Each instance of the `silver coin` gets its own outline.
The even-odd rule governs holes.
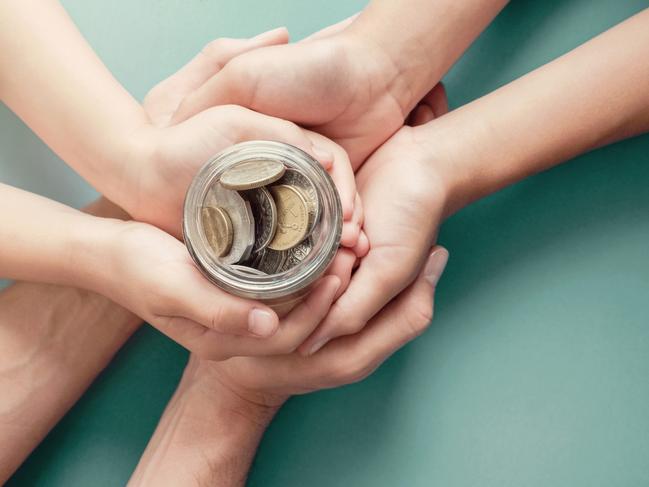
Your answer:
[[[260,271],[271,275],[280,273],[288,256],[286,251],[278,251],[268,248],[260,253],[256,268]]]
[[[302,263],[307,257],[313,249],[313,241],[310,237],[303,241],[294,247],[285,251],[286,258],[277,272],[279,273],[284,272]]]
[[[247,201],[245,201],[246,212],[247,212],[250,223],[250,228],[248,234],[249,238],[247,242],[246,248],[241,258],[241,262],[247,260],[251,257],[252,253],[255,243],[255,220],[250,203]]]
[[[314,227],[320,216],[320,205],[317,191],[315,186],[308,177],[298,170],[291,168],[287,168],[284,174],[277,184],[289,185],[298,188],[304,196],[308,204],[308,212],[309,216],[308,223],[307,235],[310,235]]]
[[[251,275],[263,276],[267,275],[267,274],[255,268],[249,267],[244,265],[234,264],[229,267],[241,273]]]
[[[254,242],[254,223],[251,209],[249,204],[235,191],[226,189],[217,182],[208,191],[204,201],[204,206],[221,207],[226,211],[230,218],[232,225],[233,235],[232,244],[229,253],[219,258],[220,263],[228,265],[236,263],[250,255]]]
[[[273,160],[252,160],[241,162],[225,170],[220,179],[221,184],[227,189],[242,190],[246,190],[260,187],[268,185],[280,179],[284,173],[285,167],[282,162]]]
[[[273,238],[277,228],[278,216],[276,204],[270,192],[266,188],[262,187],[242,192],[242,196],[250,203],[255,221],[255,243],[253,248],[253,252],[258,252],[266,248]]]

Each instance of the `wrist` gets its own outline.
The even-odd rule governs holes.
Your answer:
[[[444,218],[447,218],[478,198],[476,184],[481,176],[472,172],[473,167],[463,162],[486,156],[476,149],[470,126],[458,126],[446,122],[446,117],[412,129],[413,134],[414,146],[418,148],[418,156],[430,171],[432,184],[436,187],[438,193],[442,195],[444,203]]]
[[[214,376],[212,369],[221,365],[200,360],[191,356],[178,387],[165,412],[130,482],[129,487],[152,485],[156,486],[195,485],[211,484],[236,486],[243,485],[258,444],[268,424],[277,410],[250,403],[222,385]]]
[[[159,139],[158,135],[160,129],[148,123],[143,123],[127,135],[123,142],[123,156],[116,175],[115,183],[112,188],[113,194],[104,193],[108,198],[116,203],[137,220],[140,209],[145,202],[143,194],[146,189],[143,184],[156,153]]]
[[[365,71],[364,75],[370,77],[379,88],[383,88],[387,90],[399,106],[405,117],[437,81],[432,80],[429,63],[425,62],[417,47],[413,47],[411,51],[404,47],[401,51],[390,43],[385,43],[369,29],[356,27],[353,23],[348,29],[331,38],[331,42],[339,42],[342,47],[342,51],[352,65],[361,65]]]
[[[66,284],[87,289],[112,298],[112,283],[116,278],[112,264],[119,239],[118,235],[123,228],[133,223],[110,218],[103,218],[84,214],[79,217],[84,219],[70,229],[71,243],[69,247],[67,263],[69,268],[66,273],[70,278]]]

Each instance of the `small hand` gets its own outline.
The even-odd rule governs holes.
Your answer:
[[[153,226],[137,222],[107,221],[104,225],[112,225],[107,238],[102,238],[105,251],[94,289],[129,309],[165,334],[201,357],[212,360],[222,360],[235,356],[286,354],[292,352],[309,334],[326,315],[341,284],[341,279],[334,275],[323,278],[307,299],[279,321],[276,314],[264,304],[239,298],[222,291],[206,280],[198,270],[181,242]],[[352,270],[350,265],[347,271],[341,270],[341,275]]]
[[[170,115],[189,92],[199,86],[234,56],[260,46],[286,42],[286,30],[279,29],[250,40],[223,39],[212,42],[195,58],[177,73],[155,87],[145,99],[144,106],[152,123],[133,134],[136,148],[131,156],[133,160],[127,179],[136,182],[136,189],[123,203],[126,209],[135,219],[153,224],[179,237],[183,201],[186,190],[197,171],[209,158],[228,146],[247,140],[279,140],[296,146],[319,160],[330,173],[339,190],[346,224],[343,244],[353,248],[357,243],[361,221],[362,208],[355,209],[356,194],[355,183],[347,155],[340,147],[324,137],[305,130],[290,122],[265,115],[234,105],[215,106],[201,112],[179,124],[169,125]]]

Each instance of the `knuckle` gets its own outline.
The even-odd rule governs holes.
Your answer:
[[[210,313],[210,322],[205,324],[213,330],[218,331],[222,331],[227,318],[225,310],[222,306],[215,306]]]
[[[231,355],[227,354],[223,350],[211,348],[203,347],[199,345],[188,349],[193,353],[199,358],[203,360],[212,361],[222,361],[231,358]]]
[[[231,49],[234,43],[234,40],[229,38],[219,38],[209,42],[205,45],[201,51],[201,54],[207,57],[212,61],[220,62],[222,57]]]
[[[406,329],[408,337],[416,337],[422,334],[429,326],[433,318],[433,309],[432,302],[427,303],[419,302],[410,306],[405,315],[403,325]]]
[[[364,379],[372,369],[366,364],[368,363],[362,355],[358,356],[350,356],[349,358],[343,359],[334,364],[332,364],[329,376],[334,385],[343,385],[358,382]]]

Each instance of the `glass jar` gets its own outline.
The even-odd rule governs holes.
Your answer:
[[[228,293],[241,297],[263,301],[277,309],[290,307],[307,293],[318,278],[322,276],[334,258],[340,242],[342,227],[342,212],[340,198],[331,177],[316,160],[302,150],[288,144],[270,141],[249,141],[231,146],[210,159],[200,170],[189,187],[184,204],[183,231],[185,245],[200,271],[213,283]],[[282,162],[287,169],[299,170],[312,183],[319,208],[310,236],[311,250],[303,259],[287,270],[276,274],[259,275],[245,274],[221,262],[208,243],[201,217],[201,211],[205,205],[207,195],[211,187],[216,184],[227,169],[242,162],[261,160]]]

